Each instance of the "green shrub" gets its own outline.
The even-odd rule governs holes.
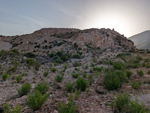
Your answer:
[[[82,90],[80,91],[84,91],[88,85],[87,81],[83,78],[78,78],[76,81],[76,88]]]
[[[103,68],[104,67],[93,67],[93,71],[96,71],[101,72]]]
[[[125,72],[127,77],[130,78],[132,76],[132,72],[130,70],[126,70]]]
[[[145,64],[146,68],[149,68],[150,66],[150,64],[148,63]]]
[[[135,58],[139,61],[143,60],[142,57],[138,56]]]
[[[43,74],[45,78],[47,76],[49,72],[47,71],[46,70]]]
[[[25,54],[23,55],[29,58],[35,58],[36,55],[31,52],[29,52]]]
[[[132,68],[136,69],[134,68],[139,68],[139,65],[138,64],[134,64],[133,63]]]
[[[60,45],[64,44],[64,42],[60,42],[56,45],[58,46],[62,46]]]
[[[74,67],[81,66],[81,63],[79,63],[75,61],[73,64]]]
[[[73,54],[72,58],[75,58],[80,59],[81,57],[82,56],[78,53],[74,54]]]
[[[72,77],[74,78],[78,78],[80,74],[78,73],[72,73]]]
[[[19,76],[16,76],[16,80],[18,83],[22,81],[23,77],[21,75],[17,75]]]
[[[81,92],[80,88],[79,90],[75,90],[75,100],[78,100],[79,96]]]
[[[113,63],[113,68],[119,70],[123,70],[125,67],[124,63],[120,61],[116,62]]]
[[[121,82],[119,77],[113,72],[114,73],[106,73],[104,76],[104,87],[109,90],[112,90],[117,89],[121,87]]]
[[[90,74],[88,76],[88,82],[90,86],[93,82],[94,81],[93,76],[94,75]]]
[[[150,74],[150,70],[149,71],[148,69],[147,74]]]
[[[48,85],[47,83],[40,83],[36,85],[34,90],[37,91],[41,92],[43,94],[47,91],[48,91],[49,86]]]
[[[5,74],[2,75],[2,78],[5,82],[9,76],[6,72]]]
[[[16,72],[18,65],[13,65],[15,66],[7,70],[9,71],[7,71],[8,73],[15,72]]]
[[[27,94],[30,90],[31,88],[31,84],[25,83],[24,83],[21,88],[17,89],[17,91],[20,97]]]
[[[4,113],[21,113],[23,107],[19,106],[19,104],[17,104],[14,108],[13,106],[12,111],[9,105],[7,104],[5,104],[4,107]]]
[[[57,69],[56,68],[52,68],[51,70],[52,72],[56,72]]]
[[[144,59],[145,64],[146,63],[150,61],[150,59],[146,58],[147,59]]]
[[[29,58],[27,59],[26,60],[26,61],[28,65],[29,69],[31,66],[34,66],[34,69],[38,71],[40,66],[40,64],[33,59]]]
[[[83,73],[82,75],[85,79],[87,77],[87,73]]]
[[[40,66],[41,65],[37,62],[35,62],[34,69],[38,71]]]
[[[143,105],[138,103],[138,99],[137,98],[133,101],[131,101],[131,98],[128,94],[125,93],[117,95],[115,99],[113,99],[115,100],[111,102],[111,106],[113,110],[114,108],[115,112],[120,113],[146,113],[146,109]]]
[[[136,71],[137,73],[141,78],[144,74],[145,73],[141,70],[137,70],[138,71]]]
[[[118,75],[118,77],[122,83],[124,80],[125,82],[126,76],[123,71],[119,70],[115,70],[117,71],[114,71],[114,73],[117,77]]]
[[[63,76],[57,75],[55,78],[56,81],[58,82],[62,82],[63,78]]]
[[[137,89],[139,89],[141,87],[142,83],[138,81],[132,81],[131,84],[132,88]]]
[[[58,103],[58,113],[76,113],[78,108],[78,106],[76,105],[74,105],[73,99],[73,95],[71,94],[70,93],[69,100],[68,104],[63,103],[59,102]]]
[[[42,93],[37,91],[36,92],[28,96],[27,103],[28,106],[34,111],[38,110],[46,101],[49,96],[49,94],[46,94],[42,95]]]
[[[125,109],[127,109],[130,102],[130,98],[132,97],[128,96],[128,94],[125,93],[117,95],[117,97],[113,100],[115,101],[111,102],[111,106],[113,110],[115,108],[119,113],[123,113],[123,112],[127,110]]]
[[[59,58],[58,58],[54,60],[55,62],[61,64],[59,63],[64,63],[62,62],[64,61]]]
[[[70,82],[65,85],[67,91],[70,92],[74,91],[75,89],[75,84],[74,83],[70,83]]]

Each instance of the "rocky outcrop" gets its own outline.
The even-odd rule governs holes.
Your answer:
[[[33,32],[35,33],[18,36],[10,36],[6,37],[2,36],[0,38],[1,41],[6,41],[11,43],[13,48],[15,48],[24,53],[27,52],[33,52],[36,54],[46,54],[53,51],[63,50],[64,51],[71,51],[72,48],[75,47],[79,49],[84,53],[86,53],[89,48],[96,49],[94,48],[105,49],[109,49],[117,51],[132,51],[136,50],[136,47],[135,47],[133,42],[117,32],[113,30],[109,29],[103,29],[105,28],[99,29],[95,29],[97,28],[91,29],[87,29],[83,30],[67,28],[43,28],[43,29]],[[62,44],[59,45],[60,41]]]

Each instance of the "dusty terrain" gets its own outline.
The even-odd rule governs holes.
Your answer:
[[[116,95],[127,91],[134,101],[135,97],[139,97],[139,102],[143,102],[145,107],[148,109],[150,108],[150,104],[148,98],[150,98],[150,75],[147,73],[150,68],[149,64],[150,60],[144,60],[150,58],[149,51],[137,51],[137,50],[132,41],[129,40],[115,31],[108,29],[91,29],[83,31],[77,29],[67,30],[59,29],[38,30],[32,34],[24,35],[20,36],[6,37],[1,37],[0,40],[9,42],[14,46],[8,51],[0,51],[0,66],[1,64],[0,73],[0,106],[3,107],[7,103],[12,107],[16,106],[17,102],[21,106],[23,106],[22,113],[58,113],[58,101],[68,104],[68,99],[71,92],[67,92],[65,85],[70,82],[76,82],[77,78],[72,77],[72,73],[79,73],[79,77],[83,78],[89,82],[87,87],[85,91],[82,91],[77,99],[75,99],[75,93],[73,90],[72,92],[74,100],[74,105],[78,105],[78,113],[113,113],[114,111],[111,107],[111,103]],[[122,69],[123,74],[127,70],[133,71],[131,78],[126,77],[120,88],[113,90],[109,90],[104,87],[104,77],[108,70],[114,68],[113,63],[119,61],[123,62],[126,68]],[[48,90],[45,92],[50,94],[46,101],[38,110],[34,111],[27,105],[27,100],[29,95],[35,90],[35,86],[41,82],[48,83]],[[17,92],[17,88],[21,87],[23,83],[28,83],[32,85],[30,92],[25,95],[20,97]],[[62,62],[61,60],[57,55],[57,60],[51,57],[52,53],[56,53],[61,51],[66,57],[68,54],[67,60]],[[131,81],[138,81],[142,82],[141,88],[135,89],[131,86]],[[38,64],[39,68],[35,68],[35,65],[29,66],[27,59],[33,59]],[[31,52],[36,55],[34,58],[30,58],[24,54],[29,52]],[[63,76],[63,80],[61,82],[57,82],[56,77],[58,75]],[[142,77],[137,74],[137,70],[141,70],[145,73]],[[1,77],[6,73],[10,76],[5,80]],[[99,68],[103,67],[101,71],[94,71],[94,66]],[[19,81],[17,81],[17,76],[21,75],[22,79]],[[121,57],[117,56],[122,53],[126,53]],[[140,56],[140,60],[137,62],[131,62],[138,59]],[[44,72],[48,72],[48,76],[44,76]],[[57,68],[55,72],[52,71],[53,68]],[[76,54],[79,55],[76,57],[72,57]],[[88,79],[91,74],[92,79]],[[137,65],[137,67],[133,66],[132,64]],[[62,44],[58,44],[59,42],[63,42]],[[62,34],[66,32],[66,35]],[[92,80],[91,83],[88,81]],[[86,74],[88,76],[83,76]]]

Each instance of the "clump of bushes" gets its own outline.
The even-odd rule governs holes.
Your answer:
[[[81,59],[81,55],[78,53],[74,54],[73,53],[72,58],[74,58]]]
[[[113,64],[113,68],[117,70],[121,70],[125,69],[125,64],[123,62],[119,61],[118,62],[114,62]]]
[[[35,92],[29,95],[27,101],[27,105],[34,111],[38,110],[46,101],[49,96],[49,94],[46,94],[42,95],[42,93],[38,91]]]
[[[56,72],[57,69],[56,68],[52,68],[51,70],[52,72]]]
[[[31,66],[34,66],[34,69],[38,71],[38,70],[40,66],[40,64],[33,59],[29,58],[27,59],[26,60],[26,61],[28,65],[29,69]]]
[[[63,78],[63,76],[57,75],[55,78],[56,81],[58,82],[62,82]]]
[[[123,72],[118,70],[119,71],[107,72],[104,76],[104,87],[109,90],[112,90],[117,89],[121,87],[123,81],[125,80],[126,76]]]
[[[47,91],[48,91],[49,86],[48,85],[47,83],[40,83],[36,85],[34,90],[37,91],[41,92],[43,94]]]
[[[144,74],[145,73],[141,70],[137,70],[138,71],[136,71],[137,73],[141,78]]]
[[[26,53],[23,55],[29,58],[35,58],[36,55],[31,52],[27,52],[29,53]]]
[[[30,90],[31,88],[31,84],[25,83],[24,83],[21,88],[18,88],[17,91],[20,97],[27,94]]]
[[[81,63],[75,61],[73,64],[74,67],[81,66]]]
[[[75,84],[74,83],[70,83],[70,82],[65,85],[67,91],[70,92],[74,91],[75,89]]]
[[[88,86],[88,82],[83,78],[81,78],[79,77],[76,81],[76,88],[82,90],[80,91],[85,91],[86,87]]]
[[[117,95],[115,99],[113,99],[115,100],[111,102],[111,106],[114,111],[115,109],[115,112],[122,113],[145,113],[146,112],[146,108],[141,104],[138,103],[138,99],[137,98],[133,101],[131,100],[131,96],[130,96],[126,93],[121,94]]]
[[[101,72],[103,69],[103,67],[93,67],[93,71],[96,71]]]
[[[53,62],[59,63],[59,64],[67,61],[70,57],[70,55],[62,52],[63,51],[59,51],[55,53],[54,52],[50,53],[49,56],[50,57],[55,61]]]
[[[44,78],[45,77],[47,76],[49,72],[47,71],[46,70],[43,74]]]
[[[4,73],[2,76],[2,78],[5,82],[9,76],[7,73]]]
[[[78,73],[72,73],[72,77],[74,78],[78,78],[80,74]]]
[[[76,113],[78,109],[78,106],[76,105],[74,105],[73,99],[73,95],[71,94],[70,93],[69,100],[68,104],[63,103],[59,102],[58,103],[58,112],[61,113]]]
[[[132,81],[131,84],[132,88],[137,89],[139,89],[141,87],[142,83],[143,82],[136,81]]]
[[[17,75],[19,76],[16,76],[16,80],[18,83],[22,81],[23,77],[21,75]]]
[[[130,70],[126,70],[125,72],[127,77],[130,78],[132,76],[132,72]]]
[[[13,106],[12,111],[9,105],[7,104],[4,105],[4,110],[5,112],[3,113],[21,113],[23,107],[21,107],[18,103],[14,108]]]

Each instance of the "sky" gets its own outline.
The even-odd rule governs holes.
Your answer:
[[[0,0],[0,35],[12,36],[17,35],[28,34],[33,32],[42,28],[77,28],[81,29],[98,28],[107,28],[114,29],[125,36],[128,37],[147,30],[150,30],[150,0]]]

